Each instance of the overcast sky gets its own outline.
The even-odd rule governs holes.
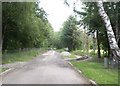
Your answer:
[[[53,28],[54,28],[54,31],[59,31],[59,30],[61,27],[63,23],[69,16],[73,14],[73,9],[72,8],[74,7],[70,6],[72,7],[68,7],[68,6],[64,4],[64,0],[40,0],[40,6],[44,8],[43,9],[47,12],[48,16],[48,19],[50,23],[51,23]]]

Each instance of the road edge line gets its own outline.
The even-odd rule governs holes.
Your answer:
[[[94,81],[95,80],[89,79],[92,84],[96,86],[100,86]]]
[[[0,76],[4,75],[5,74],[6,74],[14,69],[15,68],[10,68],[4,71],[5,72],[0,73]]]

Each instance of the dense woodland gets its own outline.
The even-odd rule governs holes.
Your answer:
[[[5,50],[5,49],[8,50],[27,48],[34,48],[32,47],[38,48],[43,47],[47,47],[49,46],[48,43],[49,40],[53,31],[53,29],[51,25],[47,19],[47,14],[44,10],[44,9],[39,7],[38,4],[40,3],[26,2],[15,2],[9,3],[7,2],[2,4],[2,22],[3,27],[2,31],[3,35],[2,33],[3,44],[2,49]]]
[[[79,11],[74,8],[73,10],[78,17],[80,17],[80,18],[79,22],[74,15],[69,16],[67,20],[64,22],[62,27],[59,32],[54,32],[52,27],[47,18],[47,14],[42,7],[38,6],[40,2],[14,2],[8,3],[10,2],[4,2],[2,5],[2,39],[3,41],[2,50],[11,50],[27,48],[40,48],[44,47],[49,48],[58,48],[56,49],[68,48],[69,51],[80,50],[85,50],[89,51],[91,48],[94,52],[97,48],[98,58],[101,58],[101,54],[100,50],[104,50],[106,56],[109,57],[112,55],[108,39],[108,37],[105,25],[100,15],[99,16],[98,8],[95,2],[91,2],[83,3],[84,7],[81,9],[84,9],[84,12]],[[120,24],[120,2],[104,2],[104,7],[105,11],[108,15],[111,21],[111,23],[117,42],[117,43],[120,48],[120,28],[119,30]],[[82,29],[79,28],[83,25]]]

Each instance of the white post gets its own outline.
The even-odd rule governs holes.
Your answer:
[[[104,64],[105,68],[108,68],[109,66],[109,62],[107,57],[105,57],[104,60]]]

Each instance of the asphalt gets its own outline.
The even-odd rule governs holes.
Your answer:
[[[70,67],[72,66],[68,64],[68,62],[62,59],[59,53],[52,50],[49,51],[34,59],[26,63],[25,65],[17,67],[12,71],[2,76],[2,84],[90,84],[89,80],[83,77],[83,75],[78,73],[78,72],[73,69],[73,67]]]

